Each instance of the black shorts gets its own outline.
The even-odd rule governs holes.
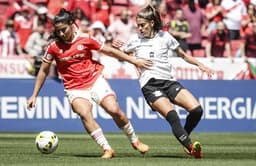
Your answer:
[[[157,79],[151,78],[146,84],[146,85],[142,87],[142,92],[148,104],[151,105],[148,103],[152,103],[158,99],[162,97],[166,97],[169,98],[170,101],[175,104],[175,98],[181,89],[185,89],[180,83],[176,81],[164,80]]]

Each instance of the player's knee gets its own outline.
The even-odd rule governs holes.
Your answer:
[[[203,113],[203,110],[200,104],[199,106],[198,106],[192,110],[191,111],[190,113],[195,115],[199,117],[201,117]]]
[[[111,104],[107,109],[106,107],[106,111],[111,115],[114,116],[116,116],[120,114],[120,112],[122,112],[118,104]]]
[[[90,114],[86,111],[78,113],[77,113],[79,116],[81,120],[90,121],[90,120],[92,116],[90,115],[88,115]]]

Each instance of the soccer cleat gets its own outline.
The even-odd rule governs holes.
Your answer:
[[[200,159],[204,156],[202,156],[201,148],[202,150],[201,145],[201,143],[197,141],[195,142],[194,142],[192,146],[191,155],[195,157],[196,158]]]
[[[110,159],[114,157],[115,153],[113,149],[107,149],[105,150],[104,151],[104,152],[102,156],[101,157],[101,158],[106,159]]]
[[[184,152],[198,159],[200,159],[204,156],[202,156],[201,148],[202,150],[201,145],[201,143],[197,141],[190,145],[191,147],[191,151],[190,151],[186,148],[184,146]]]
[[[149,146],[143,143],[139,140],[135,141],[137,142],[132,143],[132,147],[136,150],[137,150],[142,154],[144,154],[148,152],[149,150]]]

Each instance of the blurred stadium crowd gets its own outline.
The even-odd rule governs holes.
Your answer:
[[[58,12],[61,8],[65,8],[74,14],[76,19],[76,23],[82,32],[89,33],[99,40],[107,44],[111,44],[115,40],[126,42],[132,34],[136,33],[136,25],[135,20],[136,12],[146,4],[150,3],[155,6],[161,15],[163,23],[163,30],[172,34],[180,43],[183,49],[193,56],[209,58],[213,61],[215,57],[219,57],[228,58],[232,61],[237,57],[243,58],[246,63],[248,58],[256,58],[256,0],[0,0],[0,57],[21,56],[27,58],[33,65],[36,70],[40,65],[40,58],[44,53],[48,37],[53,28],[51,24],[51,20]],[[94,54],[95,60],[101,61],[101,63],[117,67],[124,63],[107,56]],[[36,71],[33,70],[32,74],[36,75]],[[253,80],[255,75],[251,75]]]

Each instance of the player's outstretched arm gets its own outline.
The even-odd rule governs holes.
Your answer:
[[[46,78],[48,75],[50,68],[51,64],[43,61],[41,65],[40,69],[38,73],[34,87],[34,88],[33,92],[31,96],[27,101],[27,109],[30,110],[35,107],[36,101],[36,99],[40,90],[44,83]]]
[[[137,59],[115,48],[108,46],[104,45],[102,49],[101,48],[101,52],[102,52],[107,55],[111,56],[123,61],[126,61],[133,64],[139,68],[143,68],[150,69],[150,68],[153,64],[152,61],[140,58],[137,58]]]
[[[181,57],[187,62],[194,65],[198,66],[198,67],[201,71],[206,72],[209,77],[210,77],[214,74],[214,70],[213,70],[210,68],[206,66],[200,62],[195,58],[185,53],[182,49],[183,48],[178,47],[176,50],[178,55]]]

